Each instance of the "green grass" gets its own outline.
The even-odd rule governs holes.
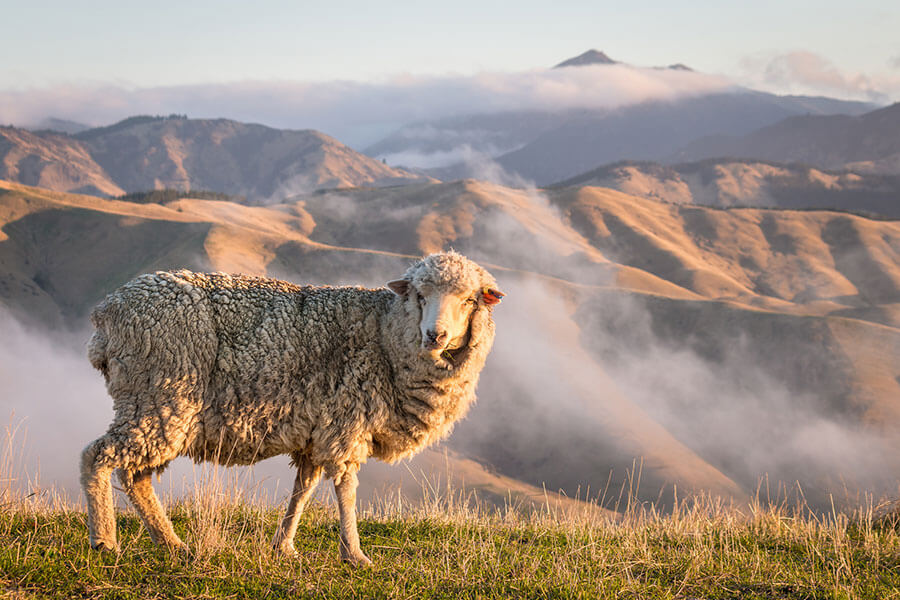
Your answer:
[[[295,542],[299,555],[294,559],[273,554],[268,545],[282,513],[239,479],[225,477],[215,468],[201,471],[193,494],[168,506],[175,528],[192,550],[188,556],[154,546],[134,511],[118,512],[119,553],[102,553],[90,550],[84,511],[45,491],[25,496],[21,489],[36,489],[23,468],[23,445],[15,440],[19,427],[10,425],[0,435],[0,598],[532,598],[721,599],[900,599],[900,529],[896,511],[878,519],[876,508],[818,516],[801,506],[752,504],[738,507],[705,497],[679,503],[665,514],[633,501],[619,514],[591,509],[528,509],[513,503],[500,509],[477,501],[473,495],[424,482],[421,500],[415,506],[388,496],[360,513],[360,528],[363,549],[376,564],[357,570],[338,561],[336,509],[330,504],[314,503],[304,513]]]
[[[90,551],[83,511],[22,500],[6,503],[0,515],[0,589],[11,597],[106,598],[344,597],[355,598],[734,598],[749,599],[900,598],[900,538],[895,524],[873,521],[871,512],[850,517],[839,513],[822,518],[783,508],[730,508],[708,500],[687,504],[666,515],[633,508],[619,520],[590,514],[568,515],[477,508],[459,500],[436,500],[416,509],[382,508],[364,512],[359,526],[364,549],[375,562],[375,567],[354,569],[338,561],[336,515],[330,506],[315,503],[304,516],[296,540],[299,558],[273,556],[268,544],[280,515],[274,508],[223,499],[217,500],[187,500],[170,508],[175,527],[193,551],[188,558],[152,545],[137,516],[127,511],[119,515],[120,554]]]

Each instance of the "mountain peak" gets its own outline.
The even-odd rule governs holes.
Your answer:
[[[608,57],[604,52],[594,49],[590,49],[582,54],[564,61],[556,65],[555,68],[601,64],[618,64],[618,62]]]

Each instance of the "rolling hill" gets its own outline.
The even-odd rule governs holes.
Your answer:
[[[663,203],[599,187],[522,190],[467,179],[456,183],[308,193],[269,207],[253,207],[223,201],[182,199],[164,205],[128,203],[3,183],[0,198],[0,300],[19,320],[57,328],[84,327],[87,310],[107,292],[141,271],[181,267],[266,274],[298,281],[382,285],[419,254],[451,246],[490,266],[509,295],[497,312],[499,336],[479,389],[480,402],[448,443],[461,459],[535,489],[562,489],[570,496],[620,489],[640,474],[642,499],[671,498],[673,484],[682,492],[705,490],[732,498],[746,498],[766,473],[773,482],[799,480],[808,498],[826,507],[828,492],[889,491],[897,481],[900,422],[900,224],[836,212],[704,207]]]
[[[627,161],[603,166],[559,183],[553,187],[592,186],[608,187],[633,195],[678,204],[696,204],[720,207],[749,206],[805,209],[812,208],[852,211],[891,217],[900,217],[900,176],[824,170],[797,163],[788,164],[749,159],[709,159],[701,162],[666,165],[656,163]]]
[[[0,178],[58,191],[109,196],[121,195],[125,192],[94,159],[85,145],[66,135],[51,132],[37,133],[12,127],[0,127]]]
[[[0,128],[0,178],[60,191],[116,196],[126,193],[167,188],[182,190],[201,189],[245,196],[252,203],[263,203],[301,192],[333,187],[394,185],[430,179],[391,167],[366,156],[317,131],[276,130],[262,125],[241,123],[224,119],[206,120],[171,117],[133,117],[110,126],[85,130],[70,136],[49,132],[35,132],[9,127]]]

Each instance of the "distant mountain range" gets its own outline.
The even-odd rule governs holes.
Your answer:
[[[838,114],[858,115],[873,109],[871,104],[820,98],[782,96],[746,90],[737,91],[676,100],[647,102],[611,110],[586,110],[557,113],[513,112],[494,114],[476,114],[408,125],[364,151],[371,156],[385,158],[391,164],[403,164],[405,160],[432,167],[429,172],[439,179],[448,180],[477,175],[484,155],[490,156],[506,170],[543,186],[575,176],[600,165],[624,160],[667,161],[675,159],[684,147],[699,139],[715,135],[744,135],[792,116],[811,114],[824,115]],[[447,166],[434,166],[439,161],[455,162]],[[466,151],[473,157],[468,163],[462,159]]]
[[[321,188],[394,185],[429,179],[385,164],[360,153],[317,131],[281,130],[223,119],[208,120],[172,116],[168,117],[133,117],[110,126],[85,130],[70,136],[48,131],[34,132],[11,127],[0,127],[0,178],[56,190],[112,196],[131,192],[168,188],[182,190],[201,189],[245,196],[249,201],[259,203]]]
[[[27,127],[28,130],[39,132],[62,133],[72,135],[92,128],[91,126],[78,122],[65,119],[61,119],[53,117],[43,119],[33,126]]]
[[[739,135],[778,121],[788,116],[807,113],[824,114],[835,112],[856,114],[872,107],[862,103],[845,103],[829,99],[783,96],[741,90],[730,93],[709,95],[672,101],[654,101],[605,112],[586,112],[580,115],[573,115],[564,123],[542,134],[522,147],[497,157],[496,161],[506,170],[544,186],[569,177],[596,166],[620,160],[666,160],[696,138],[717,134]]]
[[[730,91],[666,101],[651,101],[608,110],[520,111],[474,114],[409,124],[360,153],[317,131],[281,130],[223,119],[207,120],[180,117],[132,117],[114,125],[82,130],[82,124],[47,118],[36,131],[0,127],[0,178],[56,190],[110,196],[162,188],[208,190],[246,197],[250,203],[274,202],[295,194],[324,188],[398,185],[437,180],[450,181],[469,177],[500,180],[542,186],[592,182],[640,194],[638,179],[651,188],[651,196],[678,202],[686,201],[685,191],[672,191],[673,172],[646,164],[652,161],[678,171],[694,202],[775,206],[825,206],[892,215],[893,180],[868,175],[900,175],[900,105],[874,110],[871,104],[812,97],[782,96],[736,88]],[[706,184],[711,163],[691,167],[687,164],[714,159],[720,172],[733,157],[744,161],[742,183],[729,183],[713,194]],[[631,69],[595,49],[557,64],[558,69]],[[791,171],[790,182],[783,176],[748,174],[747,160]],[[784,165],[799,162],[839,178],[840,183],[825,185],[802,168]],[[839,170],[850,170],[864,179],[840,178]],[[768,181],[764,190],[749,183],[762,177]],[[703,176],[692,183],[690,170]],[[666,69],[684,70],[684,65],[672,65]],[[733,194],[724,187],[741,187]]]
[[[900,102],[890,106],[860,115],[809,115],[792,117],[742,136],[719,136],[702,138],[689,144],[672,157],[678,160],[695,160],[722,156],[759,159],[783,162],[798,162],[828,169],[850,169],[860,172],[900,174]]]
[[[623,160],[670,161],[686,146],[700,139],[712,136],[743,136],[789,117],[809,115],[859,115],[878,107],[874,104],[804,96],[782,96],[736,87],[728,91],[671,100],[649,101],[613,109],[585,109],[550,112],[528,111],[484,112],[408,124],[364,150],[368,155],[386,159],[390,164],[429,168],[429,173],[442,180],[481,176],[485,157],[491,157],[508,172],[541,186],[569,178],[601,165]],[[629,68],[597,50],[590,51],[560,63],[556,68],[610,67]],[[676,64],[664,69],[691,71],[687,66]]]

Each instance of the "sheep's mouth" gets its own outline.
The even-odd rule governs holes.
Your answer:
[[[444,351],[448,348],[448,344],[437,342],[432,342],[422,341],[422,348],[425,352],[430,353],[435,353],[439,354]]]
[[[451,347],[452,342],[442,349],[437,355],[445,364],[456,365],[460,363],[466,358],[472,338],[471,331],[472,322],[470,318],[465,335],[458,339],[463,340],[459,346]]]
[[[462,346],[462,347],[451,349],[449,347],[444,349],[440,353],[440,357],[450,363],[455,364],[460,356],[467,348],[467,346]]]
[[[470,345],[472,341],[472,323],[475,312],[474,310],[468,317],[468,323],[464,335],[455,338],[445,344],[431,344],[423,343],[420,348],[421,356],[429,358],[437,365],[446,369],[452,368],[466,360]],[[455,341],[460,341],[459,346],[451,347]]]

